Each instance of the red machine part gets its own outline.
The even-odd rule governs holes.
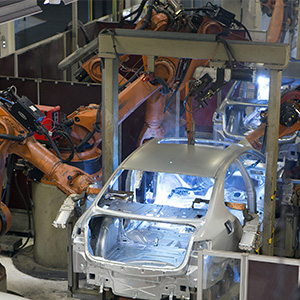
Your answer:
[[[45,114],[45,118],[43,119],[42,124],[51,132],[55,125],[55,123],[60,123],[61,119],[60,110],[60,106],[53,106],[37,105],[38,108]],[[36,133],[35,132],[34,137],[39,141],[47,141],[47,138],[43,135],[39,135]]]

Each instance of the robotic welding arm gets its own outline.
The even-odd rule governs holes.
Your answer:
[[[286,33],[289,31],[290,36],[294,36],[297,23],[299,1],[293,0],[260,0],[262,12],[271,18],[268,29],[268,42],[274,43],[279,42],[283,43],[285,41]]]
[[[279,133],[279,138],[281,138],[297,131],[300,130],[300,86],[296,86],[298,87],[284,93],[281,98],[280,118]],[[254,149],[258,150],[262,150],[264,144],[264,140],[266,131],[267,121],[267,110],[261,114],[262,121],[261,125],[242,140],[241,139],[240,143],[246,145],[251,145]]]
[[[7,156],[13,153],[27,160],[45,174],[48,178],[52,179],[54,184],[63,192],[67,195],[74,194],[81,194],[86,191],[89,186],[94,183],[94,179],[89,175],[77,168],[68,165],[64,163],[50,151],[39,143],[33,136],[34,132],[42,130],[41,121],[45,115],[26,97],[19,97],[16,93],[15,87],[11,88],[0,93],[0,174],[1,192],[2,190],[2,184],[4,177],[5,164]],[[6,233],[10,227],[11,219],[10,213],[4,203],[0,202],[0,235]]]

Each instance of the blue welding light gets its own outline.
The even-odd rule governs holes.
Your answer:
[[[257,99],[260,100],[265,100],[269,99],[270,80],[268,77],[264,76],[258,76],[257,81],[258,86],[258,90]]]

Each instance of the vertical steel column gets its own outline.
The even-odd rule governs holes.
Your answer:
[[[241,253],[240,270],[240,290],[239,299],[247,300],[248,292],[248,281],[249,259],[248,261],[249,254],[247,253],[243,253],[242,255]]]
[[[14,76],[17,77],[19,76],[18,67],[18,55],[15,51],[14,56]]]
[[[299,261],[298,268],[298,288],[300,288],[300,263]]]
[[[204,259],[203,250],[201,249],[199,249],[198,254],[198,265],[197,288],[197,300],[202,300],[203,298],[203,281],[204,263]]]
[[[177,91],[175,98],[176,104],[176,108],[175,115],[176,113],[175,130],[175,137],[180,137],[180,91]]]
[[[119,162],[118,155],[118,64],[116,58],[105,58],[104,63],[103,73],[102,96],[102,138],[103,136],[102,145],[102,160],[103,180],[103,184],[107,181],[117,167]]]
[[[300,57],[300,35],[298,34],[300,31],[300,12],[299,8],[297,8],[298,18],[297,33],[297,37],[296,52],[296,59],[299,59]]]
[[[93,20],[93,0],[89,0],[88,3],[88,18],[89,22]]]
[[[77,1],[72,3],[72,49],[73,53],[77,48],[78,42],[78,29],[77,31],[78,25],[78,5]]]
[[[72,3],[72,52],[74,52],[77,50],[78,40],[78,3],[77,1]],[[78,68],[78,64],[75,64],[71,66],[71,79],[72,81],[75,80],[74,74],[75,72]]]
[[[266,170],[265,193],[264,206],[263,241],[262,250],[264,255],[273,255],[274,245],[274,233],[275,211],[275,199],[277,175],[278,144],[279,132],[279,119],[280,113],[281,91],[282,70],[270,70],[270,90],[268,108],[267,130],[266,153]]]
[[[66,32],[64,32],[63,35],[63,58],[66,58],[67,54],[67,47],[66,42],[67,44],[66,37]],[[63,80],[66,81],[67,81],[67,71],[65,70],[63,70]]]
[[[121,1],[117,1],[119,2],[118,5],[117,20],[118,21],[120,21],[122,16],[122,13],[125,7],[124,6],[124,2],[123,0]]]
[[[40,89],[40,85],[42,81],[42,80],[43,79],[39,78],[35,81],[37,84],[37,104],[40,105],[41,105]]]
[[[78,273],[74,273],[73,262],[73,253],[72,238],[73,224],[74,223],[70,222],[68,224],[68,231],[69,243],[67,253],[68,251],[68,297],[72,297],[74,292],[78,289],[79,285],[79,277]]]
[[[112,18],[113,22],[117,22],[118,20],[118,0],[112,0]]]

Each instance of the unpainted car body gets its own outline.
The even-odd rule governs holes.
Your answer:
[[[165,297],[174,297],[188,299],[197,287],[198,272],[197,267],[198,250],[203,249],[213,249],[237,251],[241,240],[246,223],[243,212],[226,206],[227,202],[245,204],[249,213],[262,221],[263,214],[264,172],[264,156],[251,148],[235,144],[222,143],[211,141],[197,141],[195,145],[188,145],[184,139],[155,139],[146,143],[127,158],[117,169],[89,208],[76,223],[72,236],[73,267],[75,272],[87,274],[87,283],[100,287],[100,293],[105,288],[111,289],[113,294],[129,298],[148,299],[161,299]],[[210,259],[204,263],[205,275],[203,286],[206,290],[222,279],[227,263],[225,259]]]
[[[264,97],[260,97],[257,93],[254,92],[254,85],[248,82],[241,83],[236,81],[232,85],[225,98],[215,112],[213,116],[213,140],[232,142],[233,143],[237,143],[243,139],[260,125],[262,120],[261,114],[267,110],[268,106],[268,100],[265,95]],[[297,150],[299,147],[299,139],[296,133],[292,134],[279,139],[279,146],[278,159],[282,161],[282,160],[286,159],[294,161],[298,161]],[[252,88],[252,89],[248,87],[249,84]]]

